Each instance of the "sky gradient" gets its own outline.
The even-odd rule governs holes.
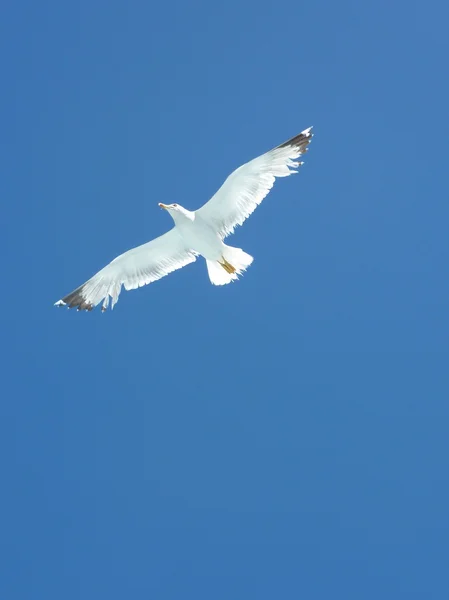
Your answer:
[[[0,597],[9,600],[242,599],[448,600],[449,484],[448,476],[449,320],[447,151],[449,138],[447,65],[449,8],[442,2],[303,2],[285,5],[267,2],[147,2],[26,0],[3,7],[0,30],[2,134],[3,290],[1,297],[3,391],[1,404],[2,514]],[[53,303],[89,278],[115,256],[168,230],[172,220],[156,204],[178,202],[193,210],[209,199],[232,170],[313,124],[315,135],[299,175],[278,181],[267,199],[228,242],[256,257],[241,281],[219,289],[210,285],[203,260],[142,289],[123,293],[114,311],[83,313],[54,308]]]

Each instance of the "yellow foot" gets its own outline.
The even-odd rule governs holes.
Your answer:
[[[234,274],[236,271],[235,267],[233,267],[223,256],[222,258],[223,262],[218,261],[220,265],[224,268],[226,272],[230,274]]]

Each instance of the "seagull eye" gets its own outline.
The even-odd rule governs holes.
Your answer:
[[[173,207],[177,208],[179,206],[175,203],[174,202]]]

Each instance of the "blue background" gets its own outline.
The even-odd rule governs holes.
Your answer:
[[[2,277],[2,399],[1,403],[2,509],[1,599],[245,599],[249,598],[444,599],[448,597],[449,532],[448,431],[449,368],[448,199],[448,3],[365,2],[132,2],[31,0],[5,5],[0,23],[2,67],[1,117]],[[316,133],[300,175],[279,181],[265,202],[229,242],[255,256],[255,262],[239,283],[222,288],[211,286],[202,260],[150,286],[123,295],[113,312],[78,313],[54,308],[52,303],[78,286],[118,254],[166,231],[172,222],[157,202],[178,202],[193,210],[209,198],[233,169],[313,124]]]

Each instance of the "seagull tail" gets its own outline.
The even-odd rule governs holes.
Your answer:
[[[235,248],[230,246],[225,246],[222,258],[218,261],[206,260],[207,267],[210,280],[213,285],[224,285],[236,280],[250,265],[253,261],[253,257],[243,251],[239,248]]]

